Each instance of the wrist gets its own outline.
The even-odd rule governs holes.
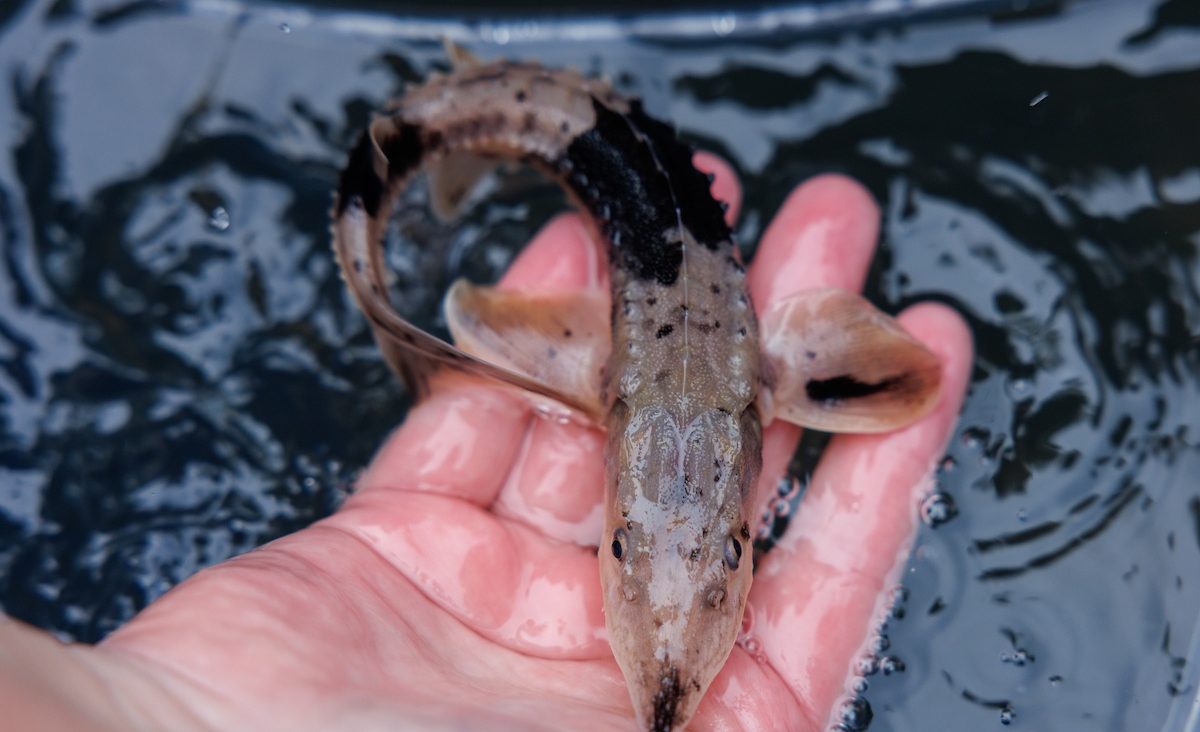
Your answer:
[[[0,615],[0,708],[4,709],[4,718],[0,725],[11,729],[66,729],[95,732],[168,729],[190,732],[209,729],[196,712],[197,690],[166,672],[136,658],[89,645],[62,643],[47,633]]]

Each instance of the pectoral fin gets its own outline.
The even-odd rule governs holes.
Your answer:
[[[429,389],[429,376],[438,369],[448,368],[502,382],[556,401],[597,420],[600,414],[592,400],[578,398],[570,390],[562,389],[519,370],[512,370],[477,358],[419,329],[397,313],[389,300],[383,271],[382,248],[378,245],[380,220],[372,220],[357,200],[351,202],[335,219],[335,251],[349,290],[366,316],[385,360],[400,375],[415,398],[422,398]]]
[[[859,296],[839,289],[806,290],[774,305],[762,316],[761,329],[769,389],[764,400],[764,413],[805,427],[834,432],[885,432],[905,426],[927,413],[936,402],[940,386],[941,365],[937,357],[892,319]]]
[[[611,349],[611,331],[608,302],[601,292],[565,293],[532,293],[501,290],[493,287],[479,287],[459,279],[448,292],[444,306],[447,323],[457,345],[466,352],[486,361],[523,374],[558,391],[570,394],[593,414],[602,414],[601,371]]]

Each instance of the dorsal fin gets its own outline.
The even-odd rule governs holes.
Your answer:
[[[453,68],[457,70],[479,67],[484,65],[483,61],[464,47],[454,42],[448,37],[443,37],[443,46],[447,56],[450,61]]]

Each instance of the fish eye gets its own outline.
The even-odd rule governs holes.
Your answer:
[[[737,570],[740,564],[743,549],[740,541],[731,535],[727,537],[724,550],[724,557],[727,567],[731,570]]]
[[[621,561],[625,554],[626,532],[624,528],[617,528],[614,532],[611,548],[614,558]]]

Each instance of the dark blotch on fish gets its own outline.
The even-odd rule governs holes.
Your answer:
[[[581,200],[588,202],[589,210],[598,211],[602,203],[610,207],[611,217],[603,222],[605,233],[625,269],[639,279],[652,279],[666,286],[676,283],[682,262],[682,247],[680,241],[669,241],[665,234],[677,225],[672,185],[658,168],[654,153],[637,134],[629,119],[594,99],[595,125],[572,141],[564,154],[576,172],[569,182]]]
[[[662,677],[659,690],[656,694],[654,700],[654,716],[652,726],[652,732],[671,732],[674,725],[678,704],[682,695],[678,677],[678,669],[673,666]]]
[[[360,138],[351,153],[346,167],[342,173],[337,192],[337,201],[336,216],[341,216],[353,200],[359,200],[368,216],[374,217],[378,211],[385,186],[374,168],[374,147],[369,134],[365,132]]]
[[[594,213],[607,205],[612,215],[603,217],[605,232],[626,269],[638,279],[651,279],[669,287],[677,281],[682,263],[682,243],[677,236],[666,236],[681,223],[700,245],[714,249],[732,236],[720,209],[710,196],[708,179],[692,163],[693,150],[678,140],[672,127],[647,116],[638,103],[632,101],[629,115],[620,114],[594,98],[595,126],[573,140],[563,155],[577,175],[570,184]]]
[[[653,142],[660,160],[670,177],[683,225],[700,243],[711,249],[730,239],[732,235],[719,202],[714,200],[711,193],[711,183],[706,174],[695,168],[693,161],[694,149],[678,140],[674,127],[646,115],[640,100],[631,100],[628,118]]]
[[[673,325],[669,324],[665,324],[658,329],[656,333],[656,338],[660,339],[665,337],[671,334],[674,329]]]
[[[354,199],[359,199],[368,216],[377,216],[386,186],[375,167],[376,154],[369,130],[363,134],[352,151],[339,183],[336,215],[340,216]],[[380,138],[378,142],[381,151],[388,161],[388,178],[394,180],[405,177],[415,171],[422,161],[426,147],[422,140],[421,130],[418,126],[398,121],[396,134]]]
[[[893,389],[900,385],[903,380],[903,376],[886,379],[876,383],[868,383],[862,382],[849,375],[841,375],[832,378],[819,380],[815,379],[807,381],[805,388],[807,395],[812,401],[836,404],[846,400],[865,397]]]
[[[398,120],[396,135],[381,138],[377,141],[381,151],[389,162],[388,174],[390,179],[395,180],[406,176],[414,172],[422,162],[426,150],[423,142],[420,126]]]

